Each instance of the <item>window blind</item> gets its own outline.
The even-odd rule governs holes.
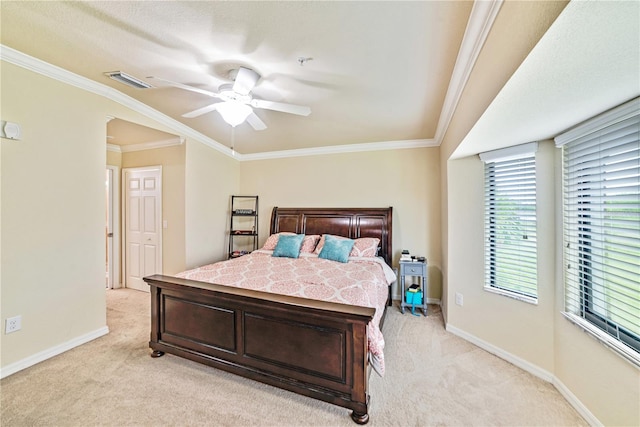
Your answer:
[[[608,338],[640,353],[640,111],[636,106],[634,115],[628,115],[573,138],[563,145],[564,187],[564,213],[565,313],[583,320],[605,334]],[[637,353],[633,357],[640,361]]]
[[[530,152],[522,157],[505,160],[486,161],[485,166],[485,289],[495,290],[528,300],[537,300],[537,259],[535,155]]]

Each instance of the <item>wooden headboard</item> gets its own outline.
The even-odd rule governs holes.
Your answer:
[[[379,255],[391,266],[393,254],[392,249],[392,207],[384,208],[284,208],[274,207],[272,212],[270,234],[281,232],[293,232],[299,234],[329,234],[347,237],[354,239],[364,237],[374,237],[380,239],[380,246]]]

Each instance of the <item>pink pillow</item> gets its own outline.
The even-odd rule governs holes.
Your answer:
[[[313,253],[321,237],[318,235],[306,235],[304,239],[303,240],[301,248],[301,253]]]
[[[376,238],[359,238],[354,240],[354,245],[349,255],[349,256],[354,257],[374,257],[377,255],[380,239]],[[314,253],[319,254],[322,249],[324,245],[325,240],[323,235],[320,240],[315,249]],[[347,239],[346,237],[340,236],[333,236],[339,239]]]
[[[378,250],[378,246],[380,242],[380,238],[360,238],[356,239],[350,255],[354,257],[376,257]]]
[[[279,237],[280,234],[285,234],[292,235],[296,233],[284,232],[282,233],[278,233],[270,235],[265,243],[262,248],[262,250],[274,250],[277,244]]]
[[[303,240],[300,252],[303,253],[313,253],[314,250],[317,244],[320,239],[320,235],[306,235]],[[278,242],[279,235],[295,235],[295,233],[289,232],[283,232],[270,235],[265,243],[262,248],[262,250],[274,250]]]

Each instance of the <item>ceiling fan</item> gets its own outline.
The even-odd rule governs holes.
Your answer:
[[[266,124],[254,113],[253,108],[265,109],[304,116],[308,116],[312,112],[309,107],[252,98],[251,92],[261,76],[253,70],[245,67],[239,67],[233,84],[224,84],[219,87],[218,92],[214,92],[152,76],[147,78],[163,82],[171,86],[206,95],[223,101],[213,103],[182,115],[186,118],[194,118],[213,111],[218,111],[226,122],[234,127],[246,121],[256,130],[266,129]]]

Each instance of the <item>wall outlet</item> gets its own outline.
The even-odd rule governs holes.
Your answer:
[[[12,317],[6,319],[5,330],[5,334],[9,334],[10,333],[15,332],[21,329],[21,317],[20,315]]]
[[[457,292],[455,294],[455,301],[456,305],[463,306],[463,296],[461,293]]]

